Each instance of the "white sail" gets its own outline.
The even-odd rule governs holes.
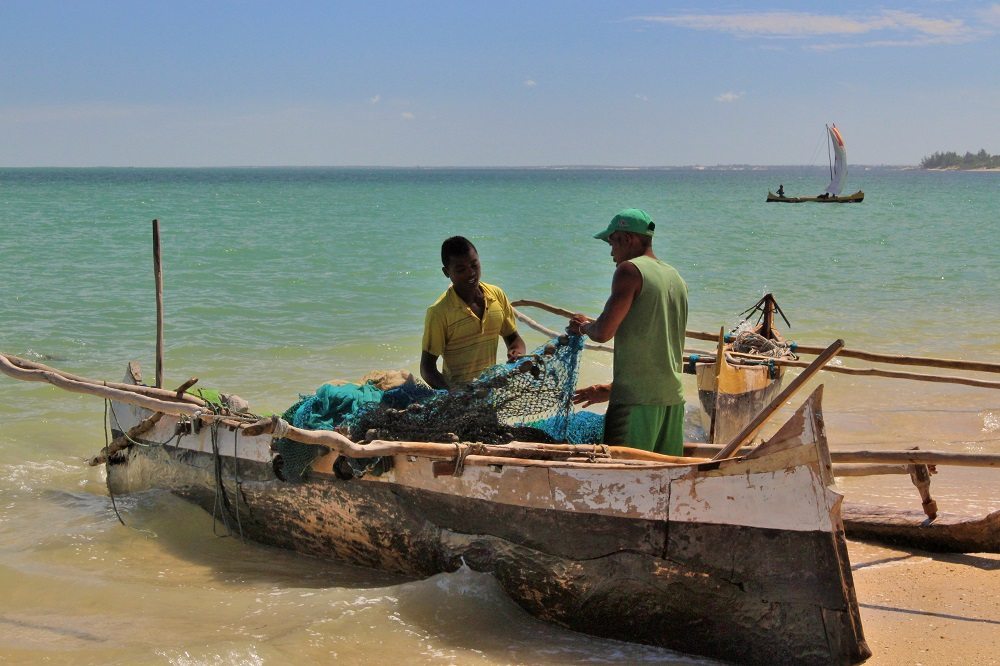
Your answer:
[[[830,184],[826,188],[825,192],[832,196],[839,196],[842,191],[847,174],[846,149],[843,139],[839,131],[834,124],[827,127],[834,153],[834,161],[832,169]]]

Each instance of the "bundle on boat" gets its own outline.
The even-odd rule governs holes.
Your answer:
[[[391,380],[363,381],[359,384],[322,385],[313,395],[304,396],[284,412],[283,418],[295,427],[312,430],[337,430],[354,441],[388,440],[430,442],[471,442],[499,444],[515,441],[542,443],[595,443],[601,438],[604,418],[589,412],[574,412],[572,400],[583,342],[581,337],[564,335],[553,339],[516,361],[493,366],[468,385],[452,391],[438,391],[418,382],[408,373],[396,372]],[[282,457],[283,473],[289,479],[300,478],[318,454],[315,449],[281,436],[274,445]],[[344,461],[356,474],[382,472],[386,463],[369,458],[359,463]]]

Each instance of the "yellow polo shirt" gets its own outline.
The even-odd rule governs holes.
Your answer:
[[[476,378],[482,371],[496,363],[497,351],[500,337],[506,337],[517,330],[512,307],[505,293],[498,287],[480,282],[485,298],[484,318],[479,319],[450,286],[426,312],[422,350],[443,359],[443,375],[450,386],[467,383]]]

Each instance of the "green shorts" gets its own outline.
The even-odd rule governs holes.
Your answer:
[[[605,419],[603,443],[614,445],[624,445],[659,453],[679,456],[683,454],[684,418],[684,402],[677,405],[666,406],[660,405],[609,405]]]

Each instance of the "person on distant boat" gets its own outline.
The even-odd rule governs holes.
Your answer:
[[[454,389],[469,383],[487,368],[495,364],[499,340],[503,336],[507,349],[507,359],[511,361],[525,354],[525,344],[517,331],[513,309],[505,293],[499,287],[480,282],[481,266],[478,253],[474,245],[464,237],[454,236],[444,241],[441,248],[442,273],[451,280],[451,285],[426,311],[420,366],[421,378],[434,389]],[[437,365],[438,357],[443,357],[443,369],[439,370]]]
[[[576,313],[569,320],[568,333],[588,336],[597,343],[615,339],[612,383],[589,386],[576,392],[572,401],[585,407],[598,402],[609,402],[605,419],[603,443],[620,444],[673,455],[683,455],[684,398],[681,374],[688,309],[687,287],[677,270],[654,256],[652,243],[655,225],[646,212],[631,207],[616,214],[606,229],[593,236],[610,244],[612,258],[616,264],[610,295],[600,316],[595,319]]]
[[[777,190],[777,196],[782,198],[785,196],[783,186],[783,184],[779,184],[779,188]]]

